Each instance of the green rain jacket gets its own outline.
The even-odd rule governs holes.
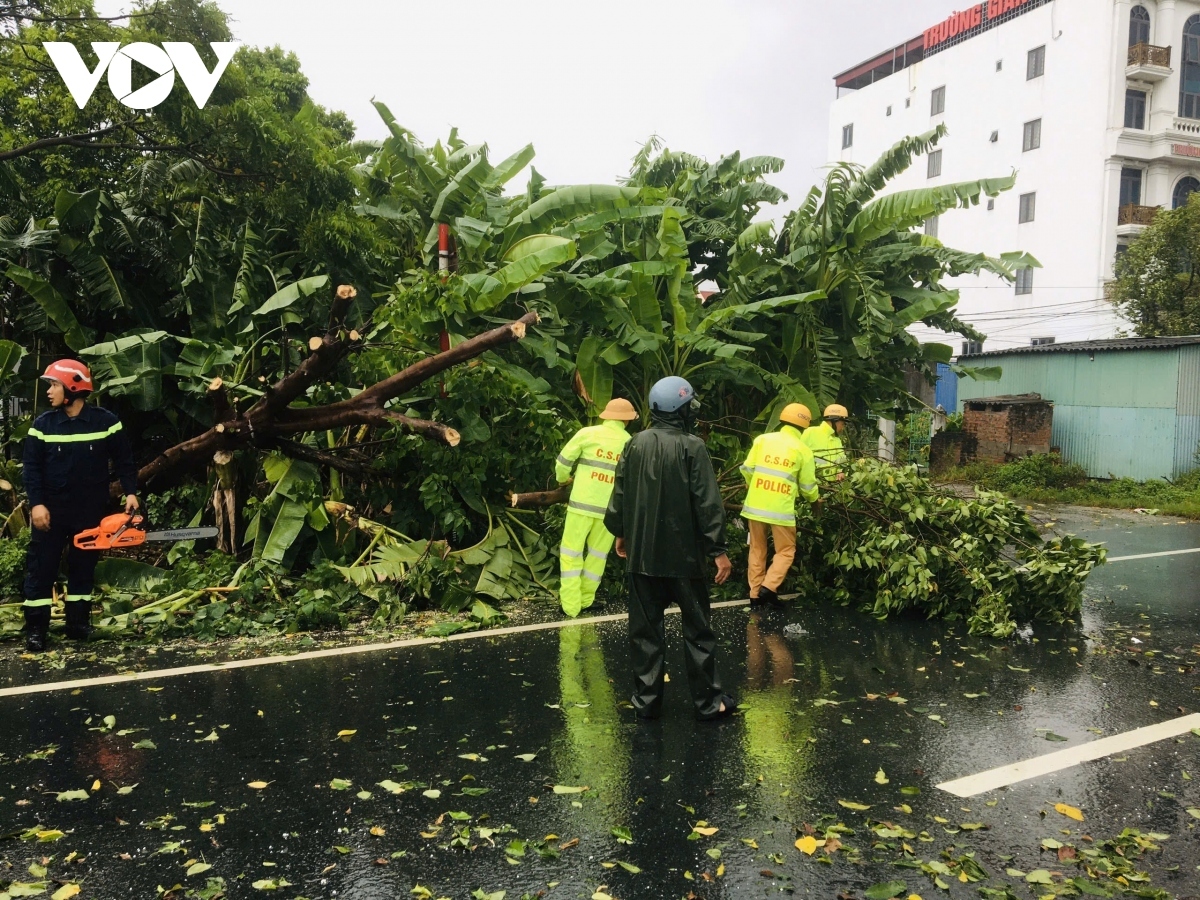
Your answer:
[[[626,446],[617,468],[615,484],[604,521],[611,534],[624,539],[629,573],[675,578],[707,578],[711,573],[708,561],[726,552],[724,507],[712,463],[702,439],[685,432],[683,415],[654,413],[652,427],[635,435]]]

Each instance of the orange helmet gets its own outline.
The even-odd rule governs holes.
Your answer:
[[[94,389],[90,369],[82,363],[75,360],[63,359],[51,363],[40,378],[60,382],[68,394],[88,393]]]
[[[801,428],[806,428],[810,426],[811,422],[811,411],[805,406],[798,403],[793,403],[787,405],[780,414],[780,420],[785,423]]]

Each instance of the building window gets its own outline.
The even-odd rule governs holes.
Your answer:
[[[1121,260],[1129,250],[1129,245],[1122,243],[1117,245],[1114,265],[1114,269],[1119,266]]]
[[[935,238],[939,237],[939,216],[931,216],[926,219],[924,223],[924,233],[928,236]]]
[[[911,104],[911,98],[906,98],[905,101],[905,109],[910,108]]]
[[[983,352],[983,341],[973,340],[967,340],[962,343],[962,355],[965,356],[979,354]]]
[[[942,172],[942,150],[937,150],[930,153],[928,157],[927,173],[927,177],[931,179],[941,176]]]
[[[933,90],[931,94],[931,116],[935,116],[943,114],[945,110],[945,85]]]
[[[1141,169],[1129,167],[1125,167],[1121,170],[1120,193],[1120,207],[1141,205],[1141,200],[1143,173]]]
[[[1016,270],[1015,295],[1027,295],[1032,293],[1033,287],[1033,268],[1024,268]]]
[[[1186,22],[1183,34],[1181,89],[1179,112],[1180,116],[1186,118],[1200,118],[1200,15],[1193,15]]]
[[[1146,113],[1147,97],[1147,92],[1130,89],[1126,91],[1125,104],[1124,127],[1129,129],[1144,130]]]
[[[1177,209],[1187,203],[1190,195],[1200,190],[1200,181],[1193,177],[1189,176],[1180,180],[1173,191],[1172,202],[1172,209]]]
[[[1148,44],[1150,40],[1150,14],[1143,6],[1134,6],[1131,11],[1130,18],[1129,47],[1133,47],[1139,44]]]
[[[1028,51],[1027,62],[1027,80],[1032,80],[1043,76],[1045,63],[1045,45]]]
[[[1036,211],[1036,192],[1031,192],[1020,196],[1019,215],[1019,223],[1027,223],[1035,221]]]
[[[890,104],[886,109],[886,116],[890,117],[893,113],[893,108]]]
[[[987,207],[986,207],[988,211],[993,211],[995,208],[995,200],[990,198],[987,202]]]
[[[997,72],[1001,72],[1003,68],[1003,60],[997,60],[995,65],[995,69]]]
[[[1057,338],[1050,336],[1045,337],[1036,337],[1031,339],[1031,346],[1035,347],[1051,345],[1055,344]]]
[[[847,149],[853,146],[853,141],[854,127],[852,123],[843,127],[842,132],[842,149]]]
[[[1041,130],[1042,120],[1038,119],[1025,123],[1023,137],[1023,152],[1039,149],[1041,145]]]

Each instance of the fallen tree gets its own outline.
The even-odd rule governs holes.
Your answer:
[[[350,285],[339,286],[325,335],[310,340],[311,355],[296,369],[266,388],[261,398],[240,414],[226,396],[219,378],[209,385],[218,412],[215,424],[203,433],[163,451],[139,470],[139,483],[149,490],[183,470],[209,462],[218,454],[254,447],[340,470],[358,473],[365,471],[364,463],[302,444],[289,439],[306,433],[357,426],[394,426],[455,448],[461,439],[458,431],[442,422],[412,418],[388,408],[388,403],[455,365],[525,337],[527,327],[539,321],[534,312],[426,358],[370,386],[348,399],[318,406],[292,407],[293,403],[305,395],[311,387],[332,375],[340,362],[362,345],[361,334],[344,326],[346,312],[357,291]]]

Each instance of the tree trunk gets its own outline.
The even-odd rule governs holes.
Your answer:
[[[237,552],[238,543],[237,466],[233,452],[221,449],[213,455],[213,464],[217,479],[212,498],[212,504],[218,529],[217,548],[223,552],[233,554]]]

